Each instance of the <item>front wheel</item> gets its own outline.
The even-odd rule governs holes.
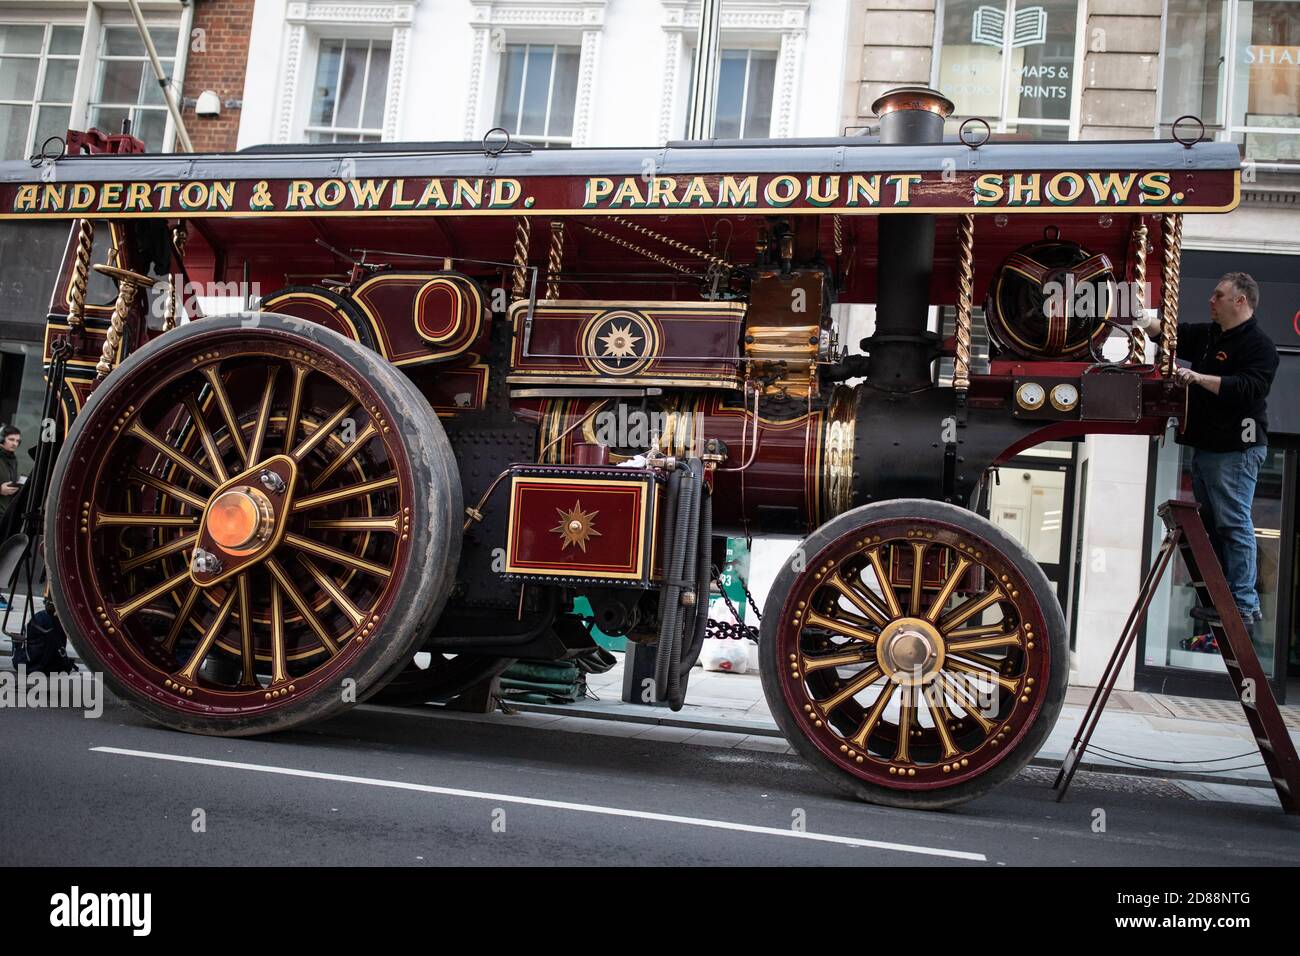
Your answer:
[[[1068,651],[1063,615],[1051,585],[1028,551],[989,521],[956,506],[919,498],[869,504],[836,517],[804,541],[778,575],[764,609],[760,647],[763,685],[768,704],[790,743],[835,784],[865,801],[904,808],[944,808],[981,796],[1016,774],[1041,747],[1060,713],[1068,675]]]

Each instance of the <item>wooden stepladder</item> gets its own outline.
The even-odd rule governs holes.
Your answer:
[[[1143,583],[1137,599],[1055,781],[1058,802],[1064,797],[1116,682],[1123,663],[1136,640],[1160,580],[1177,550],[1188,570],[1200,606],[1215,608],[1220,623],[1211,623],[1235,693],[1242,706],[1285,813],[1300,814],[1300,759],[1283,723],[1278,706],[1236,605],[1195,503],[1181,500],[1168,500],[1157,509],[1167,529],[1160,551]]]

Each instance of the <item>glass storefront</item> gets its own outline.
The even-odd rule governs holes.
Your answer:
[[[1259,476],[1253,511],[1258,560],[1257,586],[1263,618],[1255,627],[1254,643],[1264,672],[1272,680],[1282,677],[1275,672],[1280,625],[1288,616],[1292,587],[1290,581],[1281,581],[1283,508],[1288,481],[1292,481],[1287,466],[1287,450],[1272,445]],[[1212,675],[1226,674],[1221,653],[1209,628],[1190,615],[1197,600],[1186,569],[1178,559],[1171,566],[1154,597],[1148,616],[1140,664],[1147,668],[1169,668]],[[1171,498],[1193,500],[1191,470],[1192,449],[1173,443],[1172,436],[1156,453],[1149,560],[1154,561],[1166,530],[1154,507]]]
[[[1189,114],[1201,118],[1209,128],[1244,146],[1246,155],[1258,161],[1300,161],[1300,0],[1168,0],[1162,91],[1161,124],[1166,129],[1178,117]]]
[[[947,0],[943,6],[941,47],[938,54],[937,87],[954,101],[956,112],[954,129],[963,117],[980,116],[996,124],[996,132],[1034,139],[1068,139],[1074,84],[1078,5],[1076,0],[1039,0],[1033,4],[1016,0],[993,4],[976,0]]]

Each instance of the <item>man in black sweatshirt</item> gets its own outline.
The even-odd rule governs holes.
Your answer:
[[[1191,368],[1178,367],[1176,377],[1188,387],[1188,408],[1184,430],[1178,441],[1194,449],[1192,464],[1193,492],[1240,613],[1248,628],[1262,617],[1256,588],[1257,555],[1252,506],[1258,475],[1267,454],[1267,399],[1279,362],[1276,346],[1253,318],[1259,299],[1258,283],[1247,273],[1231,272],[1219,281],[1209,301],[1212,323],[1179,323],[1177,357],[1191,362]],[[1148,330],[1159,332],[1158,320],[1148,321]]]

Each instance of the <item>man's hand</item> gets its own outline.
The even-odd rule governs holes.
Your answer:
[[[1177,381],[1186,386],[1195,385],[1206,389],[1214,394],[1219,394],[1221,380],[1220,377],[1198,373],[1190,369],[1179,366],[1175,368],[1174,375]]]
[[[17,494],[21,487],[11,482],[6,482],[0,485],[0,495],[7,496],[11,496]]]

